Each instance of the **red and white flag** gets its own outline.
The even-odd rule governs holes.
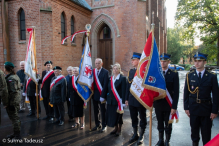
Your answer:
[[[34,81],[37,86],[38,84],[36,76],[37,75],[36,60],[36,50],[35,35],[35,30],[32,28],[28,28],[27,30],[30,34],[30,35],[27,48],[25,63],[25,74],[27,74],[32,80],[33,81]]]
[[[73,35],[67,36],[62,40],[61,44],[64,44],[67,39],[70,38],[71,38],[71,41],[72,43],[76,35],[82,33],[86,33],[87,31],[88,30],[83,30],[81,31],[75,32]]]
[[[179,120],[179,114],[177,110],[176,113],[172,115],[171,114],[170,112],[169,121],[168,123],[170,123],[168,124],[173,123],[175,117],[176,121],[177,124]],[[165,97],[167,101],[171,108],[172,108],[172,102],[173,102],[171,97],[167,89],[166,90],[166,97]]]

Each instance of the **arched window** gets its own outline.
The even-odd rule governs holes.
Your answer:
[[[65,18],[64,11],[61,15],[61,39],[62,39],[66,36],[65,29]]]
[[[20,14],[19,15],[20,19],[19,17],[20,23],[20,40],[26,40],[26,33],[25,20],[25,14],[23,9],[20,9]]]
[[[71,35],[75,34],[74,33],[74,17],[72,15],[71,20]]]

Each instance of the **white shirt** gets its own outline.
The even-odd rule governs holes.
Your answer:
[[[202,72],[201,70],[201,79],[203,77],[205,70],[205,68]],[[196,72],[199,78],[199,71],[196,70]]]
[[[102,69],[102,66],[99,70],[96,68],[98,75],[98,77]],[[99,72],[98,73],[98,71],[99,71]]]
[[[113,82],[114,84],[116,80],[119,80],[120,76],[120,75],[119,73],[115,79],[115,76],[113,76]]]

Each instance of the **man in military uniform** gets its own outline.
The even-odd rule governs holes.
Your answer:
[[[8,104],[6,108],[6,110],[10,119],[12,122],[14,129],[14,134],[6,136],[8,137],[6,138],[16,138],[14,139],[20,138],[20,129],[21,123],[18,116],[18,112],[20,108],[19,104],[21,99],[20,90],[20,80],[19,78],[14,71],[14,64],[11,63],[11,62],[7,62],[3,65],[5,65],[5,71],[6,77],[5,77],[7,85],[8,91]]]
[[[161,65],[165,79],[167,91],[168,91],[172,99],[172,109],[171,107],[165,98],[160,100],[154,101],[154,106],[158,124],[157,128],[159,132],[159,140],[156,146],[169,146],[169,143],[172,131],[172,124],[167,122],[169,122],[170,113],[172,115],[176,113],[179,97],[179,79],[178,72],[170,69],[168,69],[168,64],[170,63],[170,59],[171,55],[164,53],[160,56]],[[164,142],[164,130],[166,138],[165,143]]]
[[[4,108],[6,108],[8,104],[8,95],[7,84],[6,83],[4,74],[2,70],[0,70],[0,111],[1,109],[1,100],[3,103]],[[1,110],[0,112],[0,119],[1,117]],[[1,123],[1,118],[0,120],[0,125]]]
[[[188,73],[187,72],[184,91],[184,109],[186,113],[190,118],[191,134],[191,138],[193,142],[193,146],[198,146],[200,138],[199,133],[199,129],[201,129],[202,140],[204,145],[210,141],[211,139],[211,135],[212,121],[217,117],[218,111],[219,96],[218,87],[218,83],[216,74],[210,72],[206,70],[205,71],[204,65],[206,64],[207,56],[208,55],[204,54],[198,52],[192,57],[194,58],[194,62],[196,69]]]
[[[132,143],[136,141],[138,145],[142,144],[144,138],[144,134],[146,127],[147,123],[146,116],[146,108],[140,104],[130,92],[129,90],[137,68],[138,66],[139,61],[141,57],[141,54],[139,53],[135,53],[134,51],[132,58],[132,64],[134,68],[135,69],[131,69],[128,74],[128,78],[127,91],[126,100],[125,102],[128,107],[129,104],[130,116],[131,114],[132,125],[134,133],[132,137],[130,138],[129,143]],[[140,125],[141,129],[140,136],[138,134],[138,112],[140,116]]]

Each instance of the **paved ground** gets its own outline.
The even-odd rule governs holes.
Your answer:
[[[29,118],[25,116],[29,113],[28,112],[19,114],[22,122],[21,126],[22,130],[21,129],[21,134],[23,138],[39,140],[38,142],[44,142],[40,144],[31,144],[32,145],[61,145],[65,146],[67,145],[82,146],[80,145],[89,146],[119,146],[123,145],[128,146],[126,145],[136,146],[136,143],[128,144],[128,141],[132,134],[132,130],[129,111],[128,109],[125,109],[124,118],[124,123],[122,129],[122,135],[118,137],[112,136],[108,134],[114,129],[108,127],[107,132],[103,133],[99,133],[98,131],[94,132],[89,132],[89,112],[86,108],[85,116],[85,120],[86,126],[84,130],[76,129],[72,129],[71,126],[74,123],[70,123],[66,120],[68,120],[67,115],[65,117],[66,121],[64,126],[60,126],[52,124],[47,121],[42,120],[38,120],[35,118]],[[191,133],[190,130],[189,119],[184,112],[183,107],[183,91],[186,71],[181,71],[180,74],[180,97],[178,107],[179,112],[180,116],[180,120],[179,123],[173,125],[173,132],[171,142],[171,146],[191,146],[192,141],[190,137]],[[2,124],[0,127],[0,145],[12,145],[14,144],[3,143],[2,140],[4,140],[5,136],[12,133],[12,127],[11,122],[8,117],[6,113],[5,109],[2,108]],[[157,124],[156,117],[153,118],[152,139],[152,144],[155,145],[158,140]],[[212,138],[219,133],[219,116],[214,121],[214,125],[212,129]],[[149,130],[148,126],[145,135],[144,146],[148,145],[149,134]],[[19,145],[31,145],[27,141],[23,140]],[[44,117],[46,113],[42,112],[42,117]],[[92,126],[94,126],[94,121],[92,117]],[[42,108],[44,112],[43,104],[41,102]]]

